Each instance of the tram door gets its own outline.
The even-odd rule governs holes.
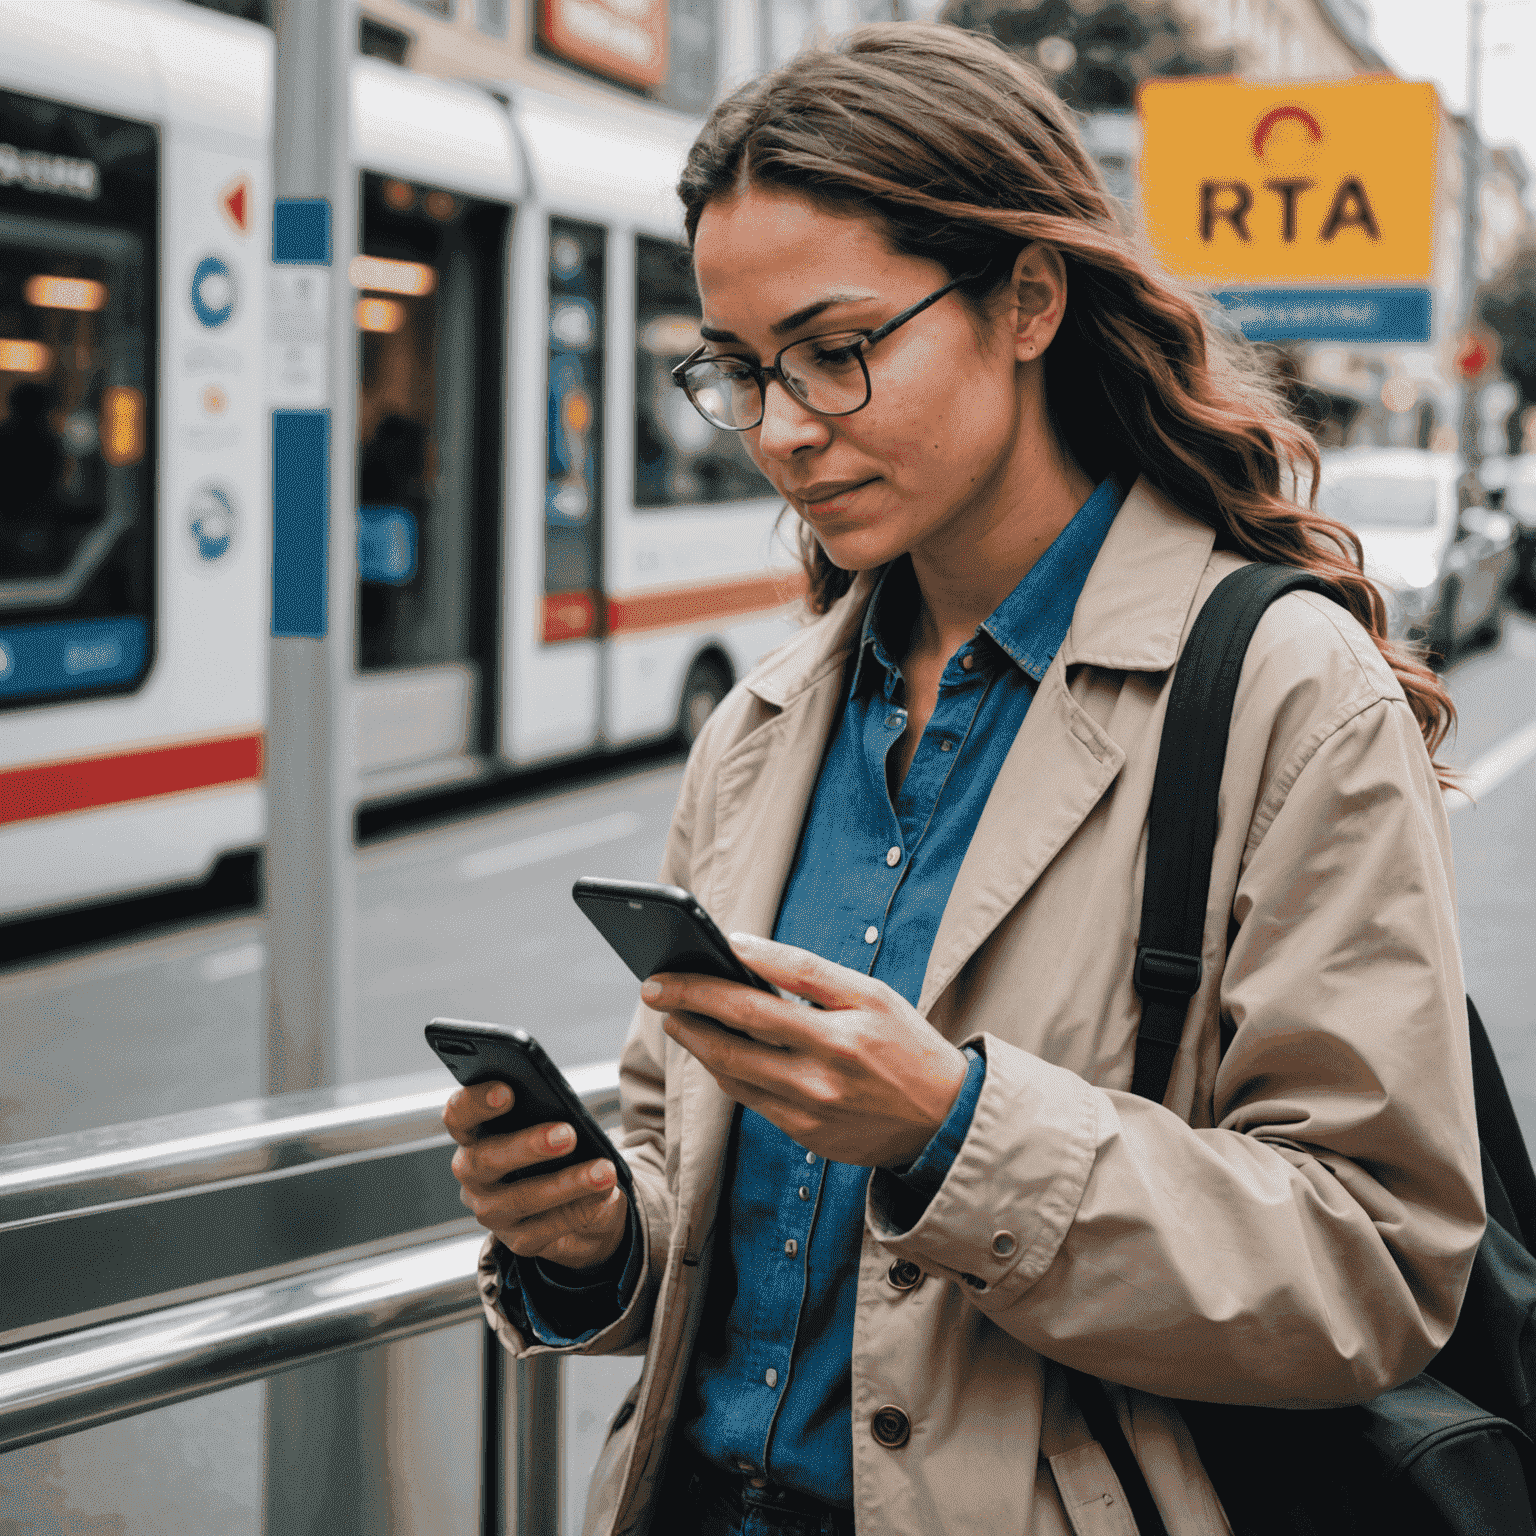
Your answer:
[[[148,126],[0,90],[0,708],[131,690],[143,680],[153,659],[154,499],[150,418],[155,334],[156,133]]]
[[[358,627],[358,753],[364,798],[473,775],[494,743],[501,476],[504,277],[510,209],[433,186],[367,173],[363,179],[361,253],[351,264],[360,346],[358,425],[359,622]]]

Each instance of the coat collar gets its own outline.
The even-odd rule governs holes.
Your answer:
[[[1197,587],[1214,546],[1215,530],[1176,507],[1143,477],[1136,481],[1111,527],[1080,596],[1060,656],[1066,666],[1083,663],[1115,670],[1161,672],[1175,665]]]

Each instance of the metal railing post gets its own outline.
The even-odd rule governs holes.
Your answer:
[[[561,1536],[563,1464],[562,1407],[563,1375],[560,1356],[542,1355],[518,1361],[510,1374],[515,1378],[515,1495],[514,1499],[515,1523],[509,1536]]]

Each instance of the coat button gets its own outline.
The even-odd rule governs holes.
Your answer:
[[[1012,1255],[1016,1248],[1016,1241],[1014,1235],[1008,1231],[1004,1230],[996,1232],[991,1243],[992,1252],[999,1257],[1006,1257]]]
[[[871,1430],[876,1442],[887,1448],[898,1448],[906,1443],[910,1434],[910,1423],[906,1413],[892,1405],[887,1405],[876,1410],[871,1421]]]
[[[919,1285],[924,1277],[920,1267],[909,1259],[898,1259],[892,1263],[888,1271],[888,1282],[899,1291],[908,1291]]]

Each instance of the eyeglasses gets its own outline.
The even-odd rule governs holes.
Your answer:
[[[871,383],[864,352],[961,285],[984,275],[985,270],[959,276],[872,331],[850,331],[802,339],[783,348],[766,369],[740,357],[705,357],[702,346],[672,370],[672,377],[703,418],[715,426],[735,433],[751,430],[763,420],[767,383],[775,379],[796,399],[816,414],[829,417],[848,416],[866,407],[871,397]]]

